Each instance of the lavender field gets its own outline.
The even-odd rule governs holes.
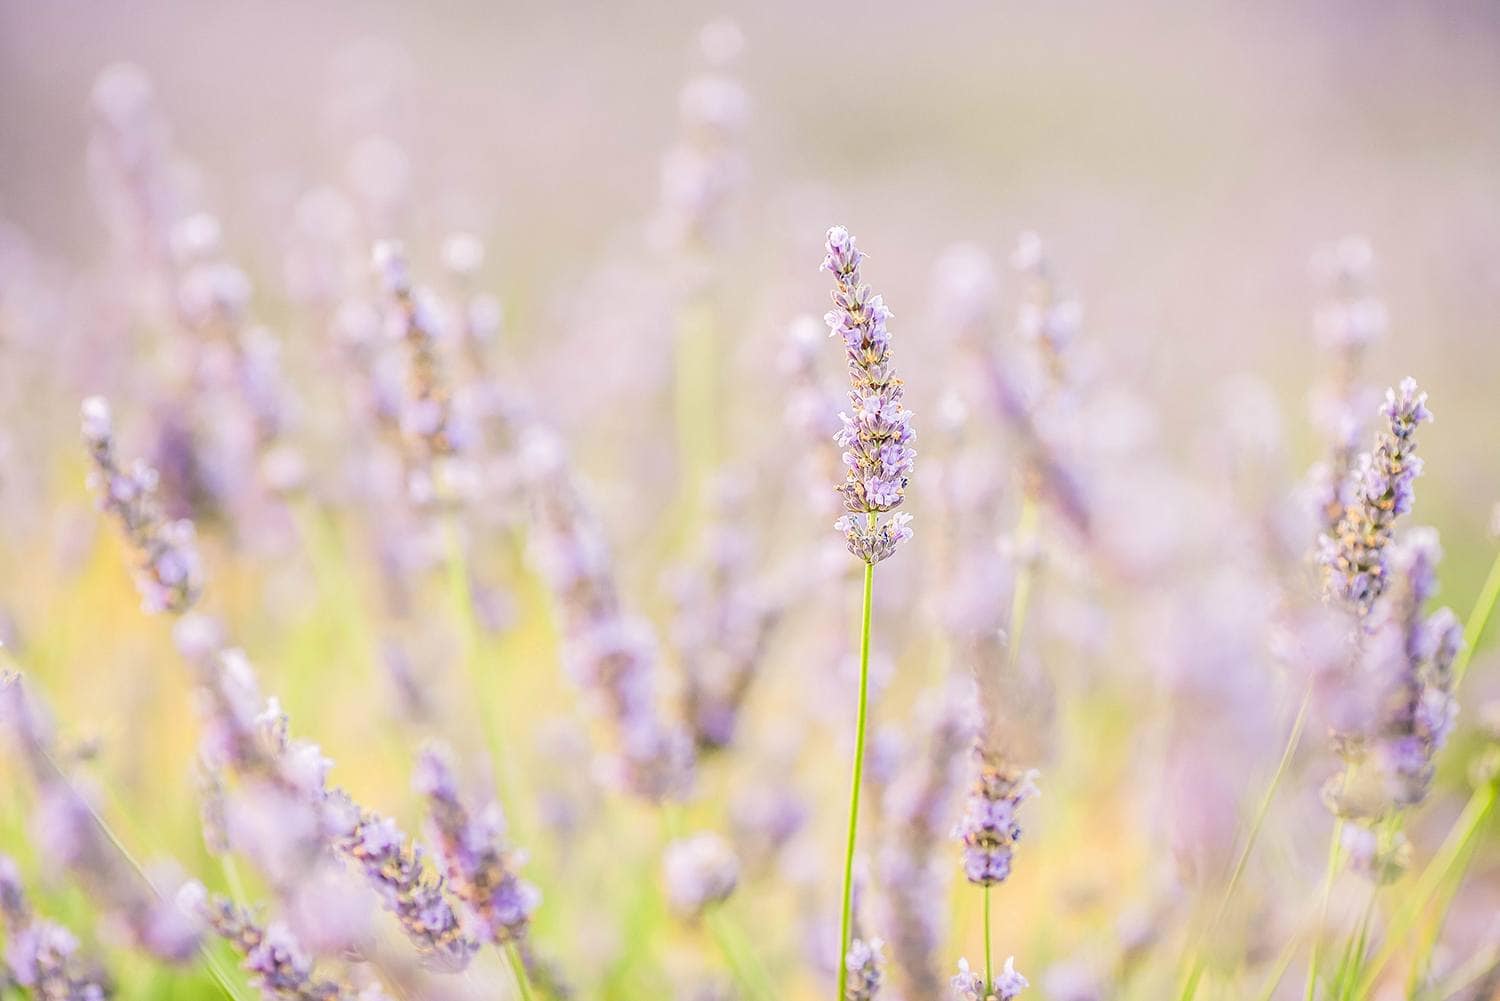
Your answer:
[[[803,5],[286,3],[0,2],[0,1001],[562,1001],[1480,1001],[1500,999],[1500,11],[1487,2]]]

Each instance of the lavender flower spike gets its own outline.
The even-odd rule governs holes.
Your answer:
[[[887,322],[891,314],[881,296],[861,281],[860,265],[865,256],[846,229],[835,226],[828,231],[823,269],[835,276],[834,308],[824,316],[832,336],[839,336],[846,349],[851,387],[849,395],[853,412],[839,414],[843,425],[834,438],[845,450],[842,457],[847,469],[845,483],[839,487],[847,513],[834,526],[845,535],[850,552],[870,565],[890,557],[898,545],[911,537],[910,516],[897,515],[878,525],[876,515],[900,506],[913,468],[915,450],[909,445],[915,436],[910,411],[903,408],[904,387],[890,361]]]
[[[117,519],[125,536],[139,556],[135,578],[147,611],[180,613],[194,605],[202,589],[202,573],[191,520],[168,521],[163,515],[156,494],[158,475],[155,469],[139,460],[127,470],[121,467],[116,455],[110,409],[106,400],[97,396],[86,399],[82,405],[82,433],[95,466],[89,480],[100,495],[101,507]]]
[[[416,786],[428,800],[430,813],[429,836],[442,863],[450,890],[465,904],[474,925],[474,935],[484,941],[502,944],[524,940],[531,916],[541,899],[538,890],[518,877],[517,870],[523,858],[503,845],[504,821],[497,804],[492,802],[481,814],[472,816],[460,797],[457,782],[447,758],[434,748],[427,748],[419,759]]]
[[[1024,771],[1006,762],[999,756],[976,744],[975,753],[980,768],[972,785],[964,816],[954,834],[962,841],[965,876],[973,884],[987,886],[1003,882],[1010,874],[1014,846],[1022,832],[1016,818],[1017,810],[1024,801],[1037,795],[1034,770]]]
[[[247,911],[222,898],[210,898],[201,884],[188,883],[179,894],[178,902],[183,909],[199,915],[214,931],[244,957],[243,966],[266,1001],[354,1001],[362,996],[353,988],[335,981],[316,978],[311,960],[287,927],[276,922],[266,926],[259,925]]]
[[[1326,593],[1365,615],[1385,588],[1387,573],[1385,550],[1391,541],[1395,518],[1409,511],[1414,498],[1413,483],[1422,470],[1422,462],[1415,454],[1415,429],[1433,416],[1426,406],[1427,394],[1418,391],[1416,381],[1408,376],[1397,389],[1388,389],[1383,413],[1388,425],[1379,432],[1373,451],[1362,456],[1351,478],[1352,498],[1332,535],[1321,537],[1319,560],[1323,568]]]

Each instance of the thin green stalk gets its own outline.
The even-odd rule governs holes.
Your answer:
[[[1209,924],[1193,949],[1193,957],[1181,996],[1182,1001],[1192,1001],[1205,966],[1202,944],[1210,940],[1227,913],[1233,896],[1245,871],[1277,791],[1299,746],[1311,706],[1312,688],[1310,684],[1304,694],[1290,730],[1276,769],[1259,802],[1244,844],[1237,858],[1219,904]]]
[[[767,972],[743,931],[728,912],[724,904],[710,907],[704,918],[721,952],[730,966],[745,996],[753,1001],[773,1001],[778,995]]]
[[[156,898],[165,899],[143,868],[105,820],[83,796],[76,791],[66,774],[45,749],[38,748],[38,753],[73,799],[84,808],[95,825]],[[212,978],[230,1001],[241,1001],[229,976],[222,967],[218,959],[206,943],[199,943],[198,951]]]
[[[1418,952],[1408,979],[1408,996],[1415,995],[1422,981],[1430,971],[1431,954],[1440,938],[1452,905],[1463,882],[1463,877],[1478,848],[1477,838],[1474,843],[1469,844],[1449,875],[1441,889],[1437,907],[1437,917],[1419,941]]]
[[[983,886],[983,910],[985,981],[986,990],[993,982],[991,947],[991,926],[990,893],[991,887],[988,883]]]
[[[861,626],[860,665],[855,741],[846,851],[844,864],[840,948],[838,959],[837,1001],[843,1001],[846,992],[848,972],[845,957],[849,948],[852,912],[853,868],[865,747],[873,580],[874,563],[866,563],[864,572]]]
[[[512,941],[506,943],[503,949],[522,1001],[533,1001],[534,997],[530,983],[524,960],[516,943]]]
[[[1491,780],[1475,790],[1460,816],[1437,852],[1422,873],[1409,898],[1397,912],[1388,926],[1384,944],[1366,969],[1354,997],[1363,997],[1372,989],[1385,965],[1406,941],[1412,927],[1446,877],[1472,844],[1495,805],[1500,786],[1500,780]]]
[[[1472,611],[1466,622],[1464,633],[1464,646],[1457,656],[1453,667],[1454,677],[1453,687],[1455,691],[1464,678],[1478,643],[1482,637],[1489,619],[1500,598],[1500,553],[1497,553]]]
[[[1374,911],[1380,885],[1376,884],[1372,888],[1356,932],[1351,932],[1335,974],[1334,983],[1338,1001],[1345,1001],[1353,997],[1352,988],[1363,963],[1368,944],[1368,939],[1370,924]]]
[[[1317,923],[1314,927],[1304,1001],[1314,1001],[1316,990],[1323,933],[1326,923],[1333,882],[1336,876],[1342,852],[1342,833],[1345,821],[1340,817],[1335,823],[1331,837],[1325,875],[1321,891]]]

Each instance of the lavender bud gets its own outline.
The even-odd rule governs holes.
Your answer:
[[[910,411],[901,406],[905,390],[890,361],[887,321],[891,314],[878,294],[861,281],[860,265],[865,255],[856,248],[854,239],[843,227],[833,227],[827,234],[826,255],[821,267],[835,276],[834,308],[824,316],[831,336],[837,336],[845,347],[851,384],[849,396],[854,412],[838,414],[842,425],[834,440],[845,449],[842,458],[847,469],[845,483],[838,489],[848,513],[834,526],[845,535],[851,553],[870,564],[883,560],[911,536],[910,519],[898,516],[878,526],[873,514],[892,510],[902,503],[916,454],[910,443],[915,437]]]

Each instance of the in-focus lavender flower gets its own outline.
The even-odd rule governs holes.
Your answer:
[[[116,456],[110,410],[104,398],[91,397],[82,404],[82,432],[94,463],[90,481],[99,494],[102,508],[117,519],[125,536],[137,554],[136,581],[147,611],[179,613],[194,605],[202,589],[202,573],[191,520],[169,521],[163,516],[156,497],[157,471],[139,460],[128,469],[122,468]]]
[[[890,557],[898,545],[911,537],[910,518],[899,514],[877,525],[876,514],[891,511],[902,503],[916,454],[910,444],[915,436],[911,412],[903,407],[904,386],[896,376],[889,356],[890,340],[887,322],[891,314],[881,296],[861,281],[860,265],[865,256],[846,229],[837,226],[828,230],[823,268],[835,276],[834,308],[824,316],[832,336],[837,336],[845,347],[851,384],[852,413],[839,414],[843,426],[835,436],[847,468],[845,482],[839,489],[847,513],[835,525],[845,536],[851,553],[870,565]]]
[[[689,919],[696,919],[710,906],[726,900],[736,887],[739,877],[739,862],[730,844],[723,838],[709,831],[674,840],[663,852],[663,874],[668,900],[678,914]]]
[[[1386,585],[1387,571],[1385,551],[1391,541],[1395,519],[1410,510],[1414,498],[1413,483],[1423,466],[1416,454],[1415,430],[1433,417],[1426,405],[1427,393],[1419,392],[1415,380],[1406,378],[1397,389],[1388,389],[1382,412],[1388,424],[1377,437],[1373,450],[1361,456],[1357,467],[1351,475],[1351,498],[1333,534],[1321,536],[1319,556],[1327,594],[1365,616]]]
[[[846,1001],[871,1001],[878,996],[883,980],[883,961],[882,956],[883,942],[877,938],[869,940],[854,937],[845,956],[845,963],[848,973],[845,994]]]
[[[977,743],[974,752],[978,772],[971,786],[963,817],[954,834],[963,843],[963,864],[966,878],[975,885],[988,886],[1002,882],[1010,875],[1014,846],[1022,834],[1017,818],[1018,808],[1028,799],[1038,795],[1035,770],[1023,770],[1004,760],[1003,756]]]
[[[524,859],[504,845],[504,821],[497,803],[490,802],[480,814],[472,815],[460,796],[457,781],[446,757],[434,748],[427,748],[418,763],[415,785],[428,801],[430,821],[428,827],[429,837],[441,861],[449,889],[464,903],[471,920],[471,933],[482,941],[504,944],[524,939],[531,916],[541,899],[537,889],[519,877],[518,870]]]

